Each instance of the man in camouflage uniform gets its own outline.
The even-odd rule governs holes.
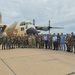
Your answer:
[[[28,39],[29,37],[26,33],[24,37],[25,39],[24,38],[25,42],[25,48],[29,47],[28,46]]]
[[[3,36],[2,39],[2,50],[5,49],[6,49],[6,36]]]
[[[70,38],[71,46],[71,52],[74,52],[75,54],[75,36],[73,32],[71,34],[71,40]]]
[[[25,48],[25,34],[23,37],[23,48]]]
[[[18,36],[16,35],[14,35],[14,48],[17,48],[18,46]]]
[[[67,47],[67,51],[70,52],[70,43],[71,45],[70,40],[70,34],[68,34],[67,33],[65,42]]]
[[[19,49],[21,46],[21,38],[19,34],[17,38],[18,40],[17,39],[18,47]]]
[[[33,48],[36,48],[36,39],[35,35],[32,34],[32,44]]]
[[[12,35],[11,38],[11,47],[13,50],[14,46],[14,35]]]
[[[52,35],[50,33],[48,36],[48,48],[51,49],[52,49]]]
[[[6,49],[11,49],[11,40],[10,36],[7,36],[6,41]]]
[[[20,42],[21,48],[25,47],[22,45],[24,45],[23,42],[24,44],[24,39],[23,35],[21,35]]]
[[[40,49],[41,47],[41,35],[39,35],[38,38],[38,43]]]
[[[36,44],[36,48],[38,48],[38,34],[35,34]]]
[[[28,40],[28,47],[31,48],[32,48],[32,44],[33,46],[32,41],[32,35],[29,35]]]
[[[71,44],[71,50],[69,51],[73,52],[74,45],[75,41],[74,42],[75,37],[74,39],[74,33],[72,31],[70,40]]]
[[[38,36],[38,42],[39,48],[44,48],[44,41],[43,36],[45,35],[42,34]]]

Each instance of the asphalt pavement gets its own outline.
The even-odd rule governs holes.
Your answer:
[[[6,50],[1,50],[1,46],[0,49],[0,75],[75,75],[75,54],[73,53],[71,53],[63,51],[56,51],[48,49],[44,49],[32,48],[21,48]]]

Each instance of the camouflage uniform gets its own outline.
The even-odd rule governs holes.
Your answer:
[[[14,46],[14,36],[11,36],[11,47],[13,50]]]
[[[2,50],[5,49],[6,49],[6,37],[2,37]]]
[[[41,35],[41,48],[44,48],[44,42],[43,35]]]
[[[6,41],[6,48],[9,49],[11,48],[11,40],[10,36],[7,36]]]
[[[36,41],[36,48],[38,48],[38,35],[36,33],[35,37]]]
[[[23,41],[23,46],[25,49],[25,36],[24,34]]]
[[[32,41],[32,36],[30,35],[28,39],[28,47],[31,48],[32,48],[32,44],[33,46]]]
[[[67,51],[70,52],[70,36],[71,35],[67,34],[66,39],[65,41],[67,42],[65,42],[67,47]]]
[[[18,35],[14,36],[14,48],[17,48],[18,46],[18,36],[16,36]]]
[[[17,37],[18,41],[17,39],[18,47],[19,49],[21,46],[21,37],[19,36]]]
[[[24,44],[23,45],[24,41],[24,37],[22,36],[21,35],[20,42],[21,48],[25,47],[23,46]]]
[[[25,39],[24,45],[25,43],[25,48],[29,47],[28,46],[28,37],[29,39],[28,35],[25,35],[24,39],[25,37],[24,41]]]
[[[36,39],[35,35],[32,35],[32,44],[33,48],[36,48]]]
[[[38,39],[38,43],[40,49],[41,47],[41,35],[39,35]]]
[[[48,35],[48,48],[51,49],[52,49],[52,35]]]
[[[70,39],[71,45],[71,52],[73,52],[73,47],[75,50],[75,35],[73,34]]]
[[[74,40],[73,38],[74,44],[74,48],[73,53],[75,53],[75,34],[74,36]]]

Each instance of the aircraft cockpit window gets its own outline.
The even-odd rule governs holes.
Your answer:
[[[21,31],[24,31],[24,27],[23,28],[22,26]]]
[[[24,26],[25,24],[25,22],[21,22],[20,25],[20,26]]]

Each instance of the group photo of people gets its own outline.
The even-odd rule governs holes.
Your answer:
[[[48,34],[35,34],[31,33],[33,34],[16,35],[18,34],[9,36],[4,36],[1,38],[0,39],[0,43],[2,50],[12,49],[19,48],[36,48],[34,49],[38,48],[41,49],[39,48],[44,49],[57,50],[68,51],[66,52],[71,52],[75,53],[75,35],[72,31],[70,34],[57,33],[56,35],[56,33],[50,34],[52,33]]]

